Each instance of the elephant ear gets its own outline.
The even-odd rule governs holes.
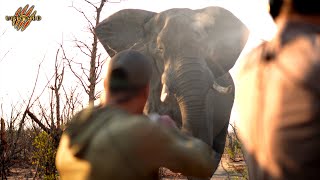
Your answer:
[[[144,24],[150,20],[156,13],[148,11],[135,9],[126,9],[115,13],[104,20],[97,25],[95,29],[95,33],[101,43],[111,57],[115,55],[118,52],[123,50],[128,49],[136,45],[137,43],[142,42],[145,35],[144,30]]]
[[[208,16],[215,18],[211,23],[210,27],[207,27],[207,31],[211,40],[212,51],[209,58],[221,67],[223,71],[227,72],[233,67],[240,55],[248,39],[249,35],[249,31],[245,24],[242,21],[229,11],[226,8],[218,7],[210,7],[202,9],[202,13],[204,13]]]

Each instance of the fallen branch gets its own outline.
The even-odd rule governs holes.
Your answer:
[[[26,110],[27,113],[32,120],[36,123],[37,123],[40,128],[49,134],[52,132],[42,123],[41,122],[33,113],[28,110]]]

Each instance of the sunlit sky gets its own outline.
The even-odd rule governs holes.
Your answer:
[[[90,42],[90,34],[86,33],[87,22],[80,13],[71,7],[72,5],[84,11],[89,17],[93,17],[94,13],[94,9],[82,0],[23,0],[0,0],[0,105],[3,104],[4,114],[9,113],[10,106],[23,98],[27,99],[33,87],[39,63],[44,59],[40,71],[40,76],[37,94],[44,88],[48,78],[52,76],[54,66],[55,54],[59,46],[59,43],[63,42],[65,49],[70,56],[87,61],[76,49],[71,41],[76,37],[81,40]],[[232,12],[248,26],[251,32],[251,39],[248,43],[244,53],[259,43],[261,38],[267,40],[271,38],[275,30],[273,22],[267,12],[267,0],[126,0],[119,3],[107,3],[104,8],[101,16],[101,20],[122,9],[131,8],[148,10],[158,12],[172,8],[183,8],[198,9],[214,5],[219,5],[227,8]],[[27,4],[34,5],[38,15],[42,16],[42,21],[33,21],[24,32],[18,31],[13,28],[10,21],[5,21],[5,16],[12,16],[19,7],[23,7]],[[68,77],[64,80],[69,84],[76,83],[73,77]],[[232,71],[233,76],[236,76],[239,61]],[[100,45],[100,52],[104,52],[103,57],[108,57]],[[97,89],[103,89],[100,83]],[[92,2],[99,2],[99,0],[92,0]]]

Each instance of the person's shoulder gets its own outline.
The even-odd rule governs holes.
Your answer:
[[[89,117],[93,112],[96,107],[92,106],[87,106],[89,107],[84,108],[78,112],[71,118],[70,123],[73,123],[77,121],[84,121],[89,118]]]
[[[106,126],[103,126],[109,130],[107,131],[114,132],[112,131],[123,132],[131,132],[135,130],[142,130],[148,128],[152,126],[152,123],[148,117],[143,115],[135,115],[120,111],[115,110],[112,112],[113,114],[110,119],[110,122],[104,125]]]
[[[124,117],[119,116],[112,121],[112,123],[108,124],[108,128],[107,126],[108,131],[115,135],[124,136],[128,136],[141,137],[142,141],[144,139],[161,139],[160,136],[163,138],[170,137],[174,135],[173,131],[176,131],[175,128],[165,123],[160,120],[154,120],[145,115],[128,115]]]
[[[287,76],[291,78],[293,81],[297,82],[302,83],[310,88],[316,90],[320,94],[320,87],[318,86],[320,69],[320,35],[315,35],[313,36],[304,36],[298,37],[294,40],[286,45],[283,50],[283,52],[279,58],[279,64],[283,66],[281,67],[286,70]]]
[[[78,134],[88,134],[88,132],[95,134],[92,138],[97,137],[102,137],[103,142],[104,137],[112,135],[116,136],[120,135],[125,136],[134,132],[132,131],[138,131],[149,125],[146,117],[138,115],[133,115],[122,110],[113,108],[108,108],[106,109],[101,109],[99,111],[92,113],[88,120],[82,123],[73,123],[68,129],[77,129]],[[88,112],[84,111],[80,112],[78,116],[82,116],[87,115]],[[78,131],[82,128],[81,132]]]
[[[89,106],[85,108],[84,108],[78,112],[74,115],[72,117],[67,123],[66,126],[66,132],[69,133],[67,132],[71,133],[71,132],[76,130],[81,126],[87,123],[90,118],[95,112],[96,110],[97,112],[98,107],[93,106]]]
[[[109,107],[95,106],[88,106],[80,111],[74,115],[66,126],[66,128],[65,133],[66,133],[70,136],[72,140],[75,139],[80,138],[82,139],[84,135],[87,138],[91,137],[93,134],[97,133],[100,129],[106,125],[107,125],[115,119],[119,119],[118,116],[123,117],[127,116],[127,113],[123,111],[113,108]]]
[[[147,139],[152,137],[157,128],[155,127],[153,122],[146,117],[142,115],[120,114],[116,114],[109,122],[100,127],[100,130],[97,130],[96,134],[93,139],[91,145],[95,148],[107,148],[108,144],[116,142],[119,144],[139,144],[143,142]]]
[[[127,124],[127,127],[133,129],[133,130],[137,130],[139,131],[149,129],[157,125],[156,124],[156,123],[149,118],[147,117],[149,116],[141,115],[130,115],[126,117],[128,118],[127,119],[125,123],[124,121],[123,124]]]
[[[296,59],[302,58],[311,61],[319,61],[320,51],[319,52],[320,46],[320,36],[302,36],[295,38],[295,39],[288,43],[284,46],[283,51],[285,52],[285,56]]]

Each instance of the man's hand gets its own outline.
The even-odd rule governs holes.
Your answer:
[[[164,125],[164,126],[173,128],[177,128],[177,127],[176,123],[172,120],[170,116],[166,115],[161,115],[159,119],[159,122]]]
[[[167,127],[173,128],[177,128],[177,126],[175,122],[174,123],[174,119],[173,121],[170,116],[166,115],[152,114],[151,114],[147,116],[151,119],[149,120],[156,121],[161,124]]]

